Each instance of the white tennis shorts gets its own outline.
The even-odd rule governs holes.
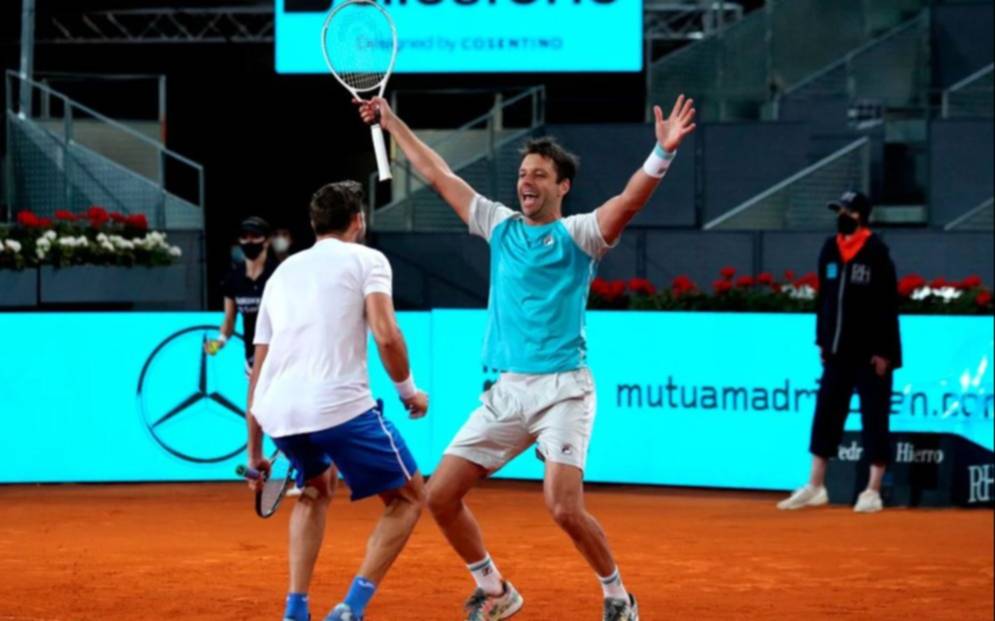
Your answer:
[[[482,406],[475,410],[444,452],[464,458],[494,472],[535,443],[544,460],[584,469],[596,411],[596,401],[593,378],[588,368],[542,375],[506,373],[481,397]]]

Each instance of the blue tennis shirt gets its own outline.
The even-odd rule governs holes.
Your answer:
[[[486,366],[501,371],[534,374],[556,373],[578,369],[586,365],[585,312],[590,284],[600,260],[611,247],[604,241],[594,212],[573,216],[542,225],[528,225],[521,213],[477,195],[471,203],[469,214],[469,232],[489,241],[491,261],[487,327],[484,341],[483,361]]]

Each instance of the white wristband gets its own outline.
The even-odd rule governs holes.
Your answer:
[[[412,374],[405,380],[401,382],[395,382],[395,387],[401,399],[406,400],[411,398],[418,394],[418,390],[415,385]]]
[[[671,163],[676,155],[676,151],[672,152],[667,152],[657,143],[649,156],[643,166],[643,171],[648,175],[655,178],[662,178],[667,172]]]
[[[227,343],[228,339],[228,337],[222,333],[221,333],[217,339],[215,339],[219,344],[222,347]]]

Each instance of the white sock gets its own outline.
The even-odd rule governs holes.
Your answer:
[[[488,554],[484,559],[478,562],[467,565],[478,587],[489,595],[501,595],[504,591],[502,576]]]
[[[602,586],[605,599],[616,599],[628,601],[628,594],[623,585],[618,568],[608,577],[599,577]]]

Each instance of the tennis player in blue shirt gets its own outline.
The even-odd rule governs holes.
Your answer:
[[[628,223],[644,206],[667,171],[682,140],[695,129],[693,101],[680,96],[666,119],[658,106],[654,107],[656,142],[643,166],[633,174],[623,191],[592,212],[564,218],[561,207],[577,172],[577,159],[549,137],[530,141],[523,148],[517,184],[520,212],[479,195],[466,181],[455,175],[443,159],[414,135],[382,98],[356,102],[364,122],[380,121],[414,167],[468,225],[469,232],[488,240],[491,250],[488,320],[484,343],[484,365],[502,371],[499,381],[481,397],[482,406],[473,412],[451,443],[429,484],[429,508],[452,546],[465,561],[478,586],[466,603],[468,621],[508,619],[522,608],[525,600],[501,574],[486,550],[479,525],[462,499],[476,484],[535,443],[545,462],[545,501],[553,519],[568,534],[600,580],[604,592],[604,621],[639,621],[637,599],[625,589],[603,529],[584,507],[583,473],[596,410],[594,382],[586,361],[584,317],[590,282],[602,257],[615,246]]]

